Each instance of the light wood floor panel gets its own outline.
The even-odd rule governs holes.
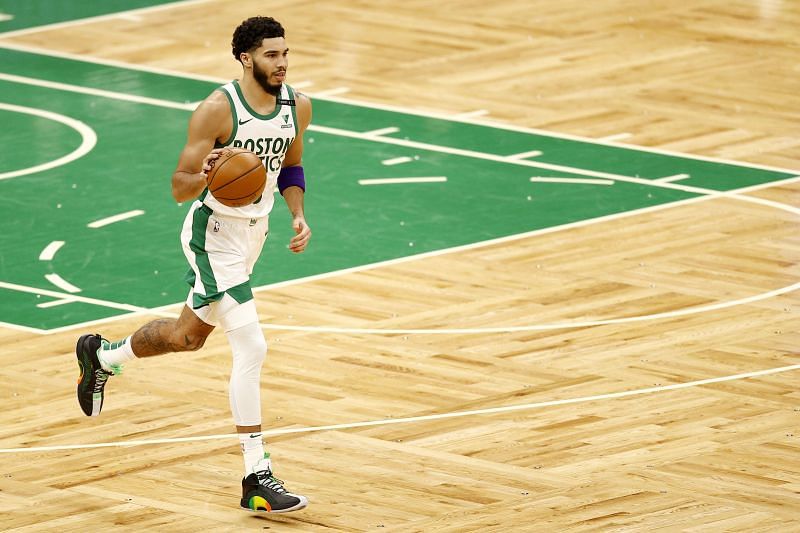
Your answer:
[[[142,21],[117,20],[20,36],[11,41],[46,47],[57,41],[61,50],[223,77],[237,76],[237,66],[227,54],[230,29],[250,13],[272,13],[287,25],[293,51],[292,80],[313,80],[312,92],[346,85],[353,97],[408,106],[458,112],[488,109],[490,117],[518,124],[592,136],[631,132],[630,142],[788,166],[799,157],[800,80],[794,60],[800,41],[796,29],[800,19],[800,4],[774,1],[767,9],[764,2],[694,2],[676,11],[670,2],[584,2],[574,0],[555,4],[545,1],[494,3],[460,1],[434,4],[419,1],[376,5],[366,1],[304,2],[284,3],[247,0],[215,3],[211,17],[207,5],[177,7],[168,18],[162,12],[142,15]],[[707,144],[701,138],[711,134],[718,140]]]
[[[235,439],[0,455],[0,515],[8,531],[233,531],[271,529],[282,531],[791,531],[800,527],[800,394],[796,371],[669,391],[507,412],[338,430],[275,435],[269,440],[279,476],[312,501],[308,509],[288,516],[258,517],[236,510],[241,460]],[[2,39],[9,42],[223,78],[239,74],[228,52],[231,28],[251,13],[273,14],[286,25],[292,53],[291,82],[311,80],[310,93],[348,86],[347,97],[442,114],[488,110],[488,120],[591,137],[630,133],[627,143],[800,169],[800,78],[796,59],[800,41],[800,3],[785,1],[699,0],[680,7],[665,1],[543,2],[448,0],[374,3],[360,0],[278,2],[242,0],[186,5],[141,16],[141,21],[114,19]],[[731,198],[716,198],[581,227],[260,292],[256,302],[265,324],[391,329],[511,327],[634,317],[745,299],[796,283],[800,272],[800,236],[796,214]],[[484,334],[379,334],[268,330],[270,347],[262,394],[267,429],[343,424],[596,396],[800,364],[797,291],[702,313],[618,324]],[[81,416],[74,399],[74,343],[81,330],[38,337],[1,328],[0,448],[228,434],[232,431],[226,390],[231,361],[223,334],[215,333],[201,352],[136,361],[110,382],[103,415],[95,420]],[[800,185],[794,183],[752,192],[749,196],[800,206]],[[92,327],[110,338],[120,338],[152,317],[139,316]]]

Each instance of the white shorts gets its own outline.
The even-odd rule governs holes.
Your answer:
[[[203,321],[215,326],[221,324],[232,330],[223,318],[241,304],[251,303],[244,308],[252,308],[252,317],[257,319],[249,277],[262,250],[268,234],[268,217],[249,219],[230,217],[217,214],[200,201],[195,201],[186,216],[181,234],[182,247],[190,267],[185,280],[192,286],[186,302]],[[242,314],[244,309],[236,312]]]

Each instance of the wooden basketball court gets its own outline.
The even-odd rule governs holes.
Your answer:
[[[255,14],[274,16],[285,25],[291,53],[289,81],[320,102],[353,103],[527,132],[550,131],[560,139],[589,139],[600,147],[631,145],[658,154],[682,154],[721,164],[713,185],[698,184],[696,176],[663,176],[661,186],[694,196],[509,236],[266,286],[256,297],[270,348],[262,382],[264,426],[278,476],[311,501],[307,510],[287,515],[253,515],[238,510],[242,463],[226,399],[230,357],[224,335],[215,332],[201,352],[134,361],[109,382],[103,414],[84,418],[74,397],[76,337],[90,330],[118,340],[154,317],[175,315],[181,306],[148,308],[42,333],[19,327],[0,327],[0,428],[0,526],[7,531],[246,531],[587,531],[591,530],[788,531],[800,529],[800,349],[800,223],[800,79],[797,68],[800,5],[782,0],[692,2],[677,9],[673,2],[404,2],[279,2],[218,0],[178,3],[0,34],[0,48],[201,79],[231,79],[240,73],[229,52],[230,33],[241,20]],[[731,186],[725,168],[743,168],[776,174],[756,184]],[[490,181],[469,199],[478,209],[509,198]],[[25,260],[5,247],[0,252],[0,273]],[[370,221],[347,247],[373,247]],[[17,312],[8,296],[0,321],[11,325]],[[7,232],[25,235],[26,223],[11,216]],[[28,294],[56,297],[44,280]],[[325,150],[322,129],[305,151]],[[21,204],[2,190],[0,186],[7,214]],[[578,189],[564,188],[562,203],[567,206]],[[0,160],[13,161],[14,146],[4,147]],[[307,216],[321,243],[325,231]],[[546,184],[530,183],[533,199]],[[32,68],[26,79],[46,76]],[[442,235],[458,230],[442,224]]]

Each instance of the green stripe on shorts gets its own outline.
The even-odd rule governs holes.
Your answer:
[[[228,289],[223,292],[227,292],[237,303],[242,304],[248,301],[253,299],[253,295],[252,290],[250,286],[250,280]]]
[[[205,295],[199,294],[194,290],[193,294],[193,307],[198,308],[220,299],[223,293],[219,292],[216,281],[205,246],[206,242],[206,232],[209,218],[212,212],[207,206],[203,205],[196,209],[193,215],[192,228],[192,237],[189,244],[192,251],[195,255],[195,261],[199,272],[201,285],[204,289]],[[186,280],[193,286],[196,279],[196,274],[194,270],[186,276]]]

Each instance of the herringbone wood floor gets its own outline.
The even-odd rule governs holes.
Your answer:
[[[800,527],[800,403],[796,371],[636,396],[395,425],[278,435],[269,441],[281,477],[313,503],[299,514],[259,518],[236,510],[241,457],[233,439],[1,456],[0,505],[4,528],[15,531],[124,529],[240,531],[246,529],[379,531],[695,530],[720,531],[791,531]],[[489,120],[593,137],[629,133],[628,143],[791,168],[800,168],[800,80],[797,63],[800,4],[779,1],[695,1],[679,7],[668,1],[475,2],[270,2],[242,0],[189,4],[164,11],[17,36],[6,41],[96,57],[222,77],[238,75],[227,51],[232,28],[250,14],[272,14],[286,25],[292,50],[291,81],[310,80],[309,94],[345,86],[349,98],[447,113],[487,110]],[[264,322],[380,328],[483,328],[644,315],[736,300],[796,283],[800,254],[796,215],[730,198],[718,198],[578,228],[263,292],[257,297]],[[590,327],[492,334],[388,335],[269,331],[270,353],[264,377],[265,425],[269,428],[316,426],[577,398],[698,380],[798,364],[798,295],[791,292],[751,303],[682,317]],[[84,418],[73,403],[73,343],[80,331],[37,337],[2,329],[2,448],[231,433],[226,389],[230,358],[223,335],[214,334],[203,352],[138,361],[110,384],[108,405],[99,419]],[[750,194],[795,206],[800,205],[800,185],[794,182]],[[105,337],[121,338],[150,317],[138,317],[102,326]]]

